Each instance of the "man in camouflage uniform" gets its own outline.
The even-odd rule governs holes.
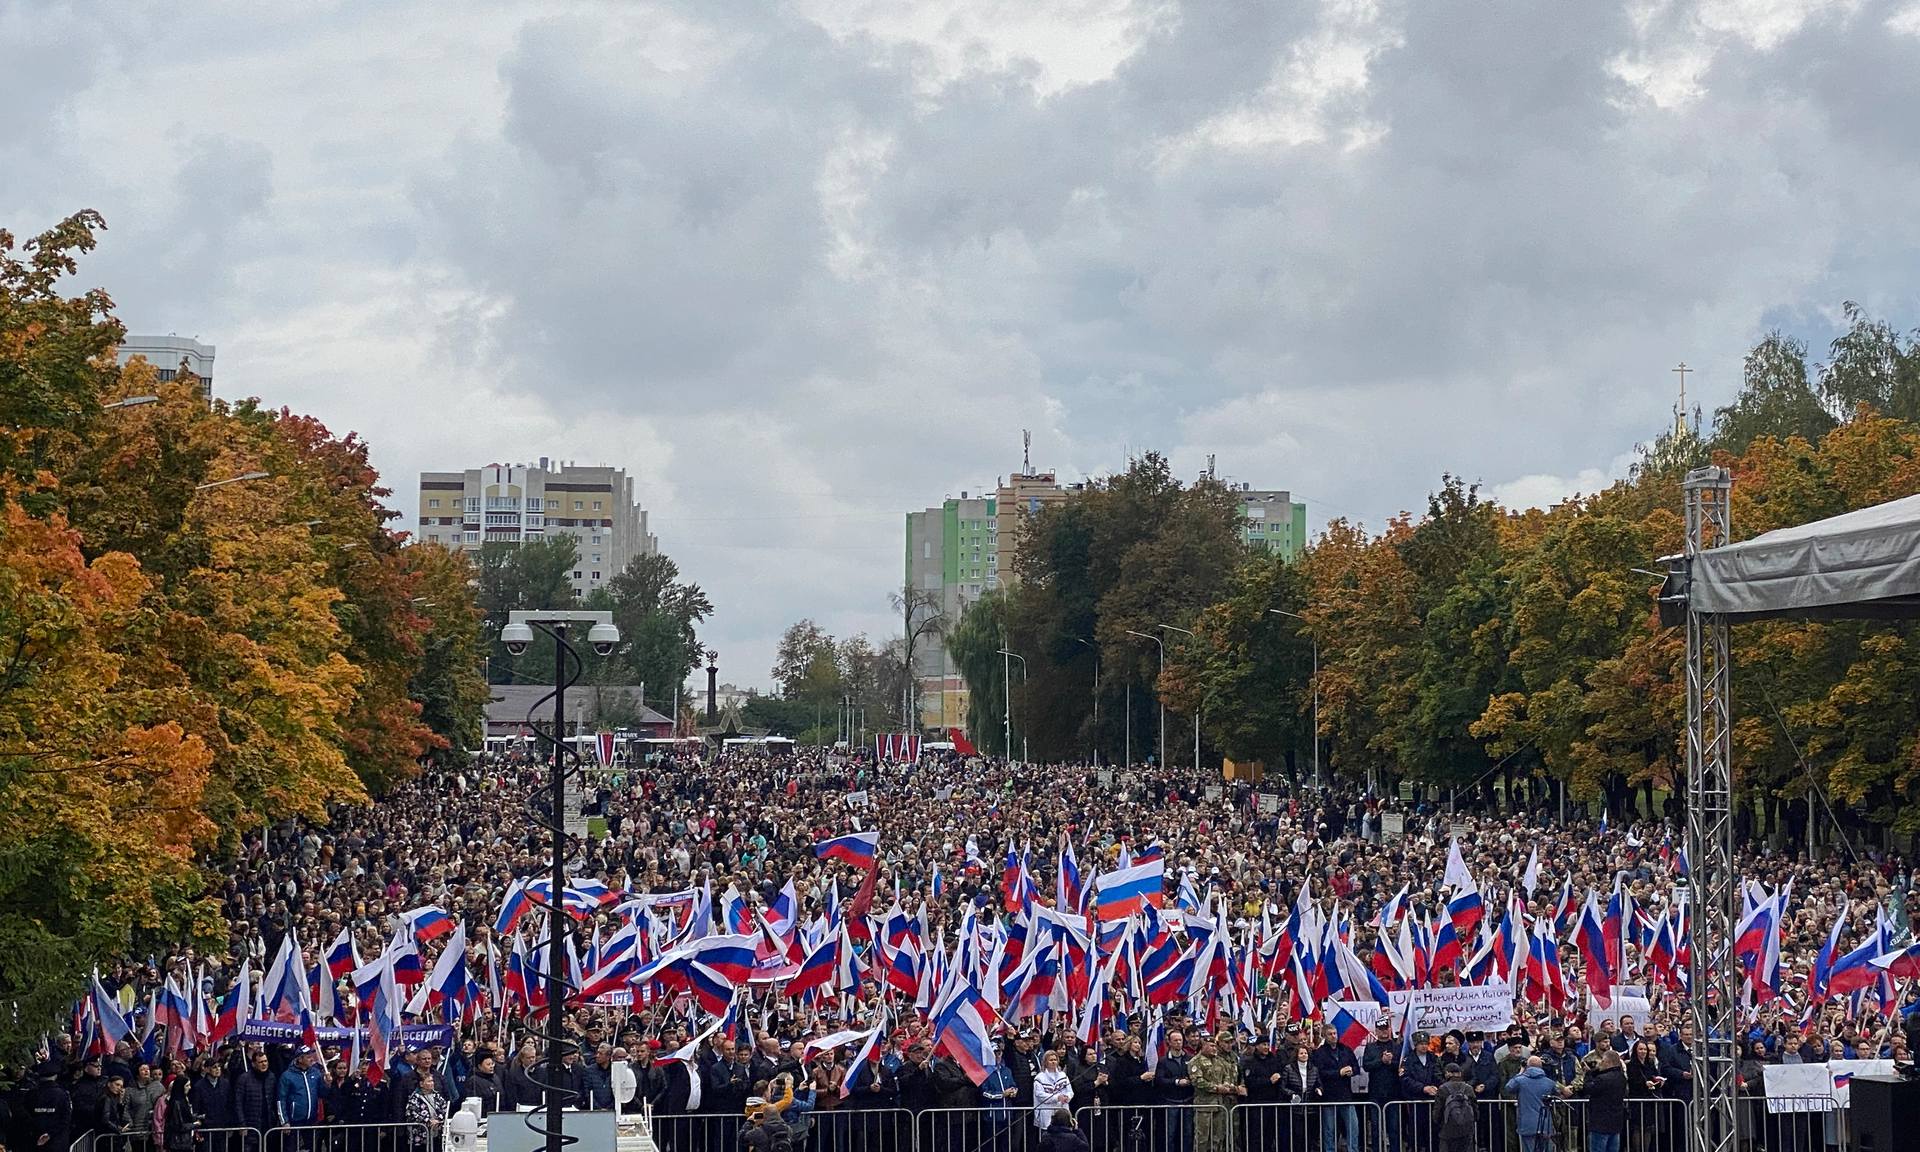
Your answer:
[[[1195,1152],[1227,1152],[1230,1114],[1228,1110],[1238,1098],[1245,1095],[1245,1088],[1241,1085],[1238,1064],[1233,1058],[1220,1053],[1217,1043],[1211,1035],[1203,1035],[1199,1055],[1191,1062],[1190,1073],[1195,1089],[1194,1102],[1196,1106]]]

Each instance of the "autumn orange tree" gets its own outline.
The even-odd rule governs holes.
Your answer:
[[[20,1007],[0,1017],[0,1054],[15,1049],[58,1017],[90,965],[137,947],[221,934],[206,897],[208,872],[244,829],[292,815],[324,821],[331,803],[365,801],[413,773],[423,756],[463,754],[478,738],[484,704],[478,619],[467,561],[445,550],[404,548],[363,441],[334,435],[311,418],[246,403],[208,402],[194,379],[163,382],[140,360],[121,368],[113,355],[122,334],[105,293],[61,294],[103,223],[85,212],[19,247],[0,231],[0,661],[0,680],[0,998]],[[128,395],[156,398],[139,406],[111,406]]]

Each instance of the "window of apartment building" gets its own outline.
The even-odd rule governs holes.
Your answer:
[[[581,571],[575,570],[572,574],[572,578],[576,580],[581,579],[582,575]]]
[[[549,510],[559,510],[562,503],[560,499],[556,498],[547,498],[546,505]]]
[[[481,502],[479,497],[468,497],[465,501],[466,510],[471,512],[480,510]]]
[[[479,539],[479,533],[475,531],[468,531],[463,534],[466,543],[477,543]]]
[[[931,558],[931,545],[930,541],[923,541],[923,561]]]
[[[428,541],[433,542],[438,542],[440,538],[437,533],[430,533],[427,537]]]
[[[596,544],[601,544],[601,535],[596,534],[591,537],[591,543]]]
[[[439,498],[429,498],[428,503],[429,508],[437,509],[441,506],[441,502]]]
[[[597,511],[601,511],[603,507],[603,503],[599,500],[592,501],[592,510]]]
[[[601,554],[595,552],[591,558],[593,562],[601,562]]]
[[[600,571],[596,570],[591,573],[591,579],[594,581],[598,581],[601,579],[601,575]]]
[[[573,501],[573,510],[578,511],[583,510],[583,502],[577,499]]]

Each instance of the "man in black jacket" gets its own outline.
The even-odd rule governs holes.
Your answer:
[[[1166,1034],[1166,1049],[1155,1066],[1154,1081],[1161,1103],[1176,1106],[1165,1114],[1161,1127],[1164,1132],[1164,1147],[1170,1152],[1192,1152],[1194,1124],[1191,1106],[1195,1095],[1183,1032],[1171,1031]]]
[[[1341,1040],[1335,1028],[1326,1026],[1321,1029],[1321,1043],[1312,1053],[1312,1062],[1319,1074],[1322,1098],[1329,1107],[1321,1109],[1322,1152],[1330,1152],[1338,1141],[1338,1130],[1344,1127],[1347,1152],[1359,1152],[1361,1135],[1358,1111],[1355,1106],[1351,1082],[1360,1067],[1359,1057]]]
[[[92,1133],[100,1127],[100,1115],[106,1091],[106,1081],[102,1072],[102,1061],[98,1055],[89,1055],[85,1060],[81,1073],[68,1088],[71,1110],[71,1129],[75,1142],[90,1141]]]
[[[233,1077],[233,1091],[234,1112],[237,1126],[254,1130],[243,1137],[248,1150],[258,1149],[265,1132],[277,1125],[276,1093],[277,1080],[270,1067],[270,1060],[264,1049],[256,1049],[244,1055],[238,1053],[228,1067]]]
[[[210,1055],[201,1061],[199,1078],[193,1083],[194,1105],[204,1118],[205,1126],[211,1130],[237,1127],[232,1078],[226,1075],[222,1058]],[[206,1152],[229,1152],[230,1148],[237,1150],[239,1144],[229,1140],[230,1133],[215,1131],[206,1136]]]
[[[1431,1106],[1438,1093],[1438,1087],[1443,1078],[1443,1070],[1430,1047],[1430,1035],[1423,1030],[1413,1034],[1410,1049],[1400,1070],[1400,1092],[1402,1099],[1418,1102],[1420,1106],[1410,1110],[1407,1122],[1412,1125],[1412,1131],[1407,1134],[1414,1149],[1423,1152],[1431,1147],[1433,1128]]]
[[[45,1061],[35,1069],[35,1085],[26,1096],[23,1130],[32,1142],[28,1148],[65,1150],[68,1146],[72,1120],[71,1100],[67,1091],[56,1081],[61,1067],[53,1061]]]
[[[1241,1078],[1246,1090],[1245,1103],[1252,1105],[1272,1105],[1282,1102],[1281,1085],[1284,1058],[1275,1051],[1271,1036],[1263,1033],[1256,1037],[1252,1053],[1242,1065]],[[1285,1128],[1285,1119],[1277,1108],[1258,1107],[1233,1112],[1238,1138],[1234,1147],[1245,1146],[1257,1152],[1266,1152],[1276,1147]]]

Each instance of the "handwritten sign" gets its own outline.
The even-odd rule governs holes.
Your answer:
[[[1390,1008],[1403,1031],[1423,1031],[1436,1035],[1456,1029],[1463,1031],[1497,1031],[1510,1026],[1513,1018],[1513,994],[1510,986],[1502,981],[1480,986],[1432,988],[1389,992]]]

